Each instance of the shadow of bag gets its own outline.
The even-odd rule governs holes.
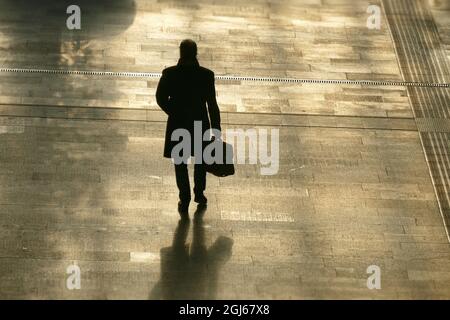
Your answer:
[[[221,143],[221,147],[223,151],[222,158],[217,161],[211,164],[205,164],[207,172],[212,174],[218,177],[223,177],[230,176],[235,174],[235,170],[233,161],[234,157],[234,154],[232,145],[228,144],[221,140],[215,142]],[[215,140],[213,140],[207,144],[214,143]],[[215,152],[212,152],[212,156],[215,157]]]

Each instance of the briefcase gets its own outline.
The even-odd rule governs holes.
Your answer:
[[[218,177],[223,177],[230,176],[235,174],[235,170],[233,161],[234,157],[232,145],[229,144],[219,139],[218,143],[221,143],[221,147],[223,151],[222,157],[213,163],[211,164],[205,164],[206,168],[206,171]],[[214,142],[213,139],[210,143]],[[213,151],[213,155],[215,155],[214,153]]]

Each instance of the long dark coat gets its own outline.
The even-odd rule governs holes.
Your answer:
[[[197,61],[193,64],[185,64],[180,60],[177,65],[164,69],[157,88],[156,97],[157,103],[168,116],[165,138],[164,153],[164,157],[171,158],[172,148],[180,142],[171,140],[171,136],[173,131],[180,128],[186,129],[191,133],[192,146],[194,143],[194,121],[202,121],[202,127],[203,133],[210,128],[221,130],[220,123],[220,112],[217,104],[214,79],[214,73],[210,70],[199,65]],[[193,155],[193,146],[190,154]]]

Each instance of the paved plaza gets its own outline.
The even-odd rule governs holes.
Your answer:
[[[68,30],[66,25],[68,1],[0,0],[0,298],[6,299],[450,299],[450,247],[447,227],[450,223],[450,1],[402,0],[211,0],[169,1],[143,0],[77,1],[82,10],[82,30]],[[202,218],[180,223],[177,208],[178,195],[172,163],[162,157],[166,117],[156,104],[155,93],[161,70],[177,63],[179,42],[188,37],[198,42],[200,64],[216,72],[217,99],[222,115],[222,129],[279,129],[279,169],[276,175],[261,175],[262,164],[237,164],[235,176],[220,178],[207,175],[208,206]],[[68,266],[80,266],[81,289],[68,290]],[[378,266],[381,272],[381,289],[369,289],[367,267]],[[369,5],[381,8],[381,29],[368,29]],[[191,204],[191,218],[197,209]]]

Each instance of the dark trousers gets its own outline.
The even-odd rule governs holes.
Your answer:
[[[189,177],[187,164],[180,164],[175,166],[176,180],[179,191],[179,197],[181,201],[185,202],[189,202],[191,199],[191,195]],[[204,164],[194,164],[194,195],[201,195],[204,191],[206,187],[206,169]]]

